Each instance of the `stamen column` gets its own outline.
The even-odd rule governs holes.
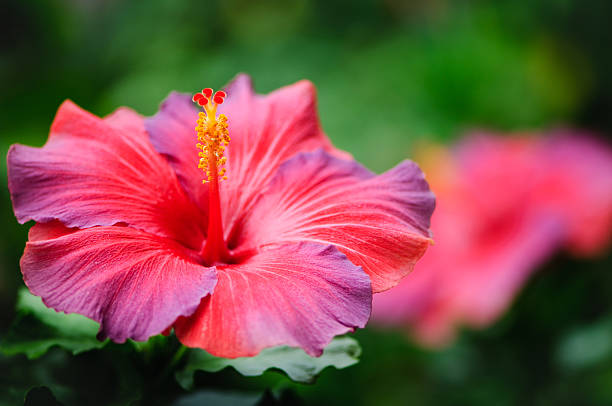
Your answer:
[[[220,178],[226,179],[224,165],[226,161],[224,151],[230,140],[227,125],[227,119],[225,115],[216,115],[217,106],[223,103],[226,93],[219,90],[213,97],[213,90],[208,88],[193,96],[193,100],[205,109],[200,113],[196,129],[199,142],[196,147],[201,150],[199,154],[200,160],[198,165],[206,174],[206,178],[202,182],[209,185],[209,195],[208,228],[207,239],[200,253],[206,262],[211,265],[229,258],[229,253],[224,238],[222,224],[219,187]]]

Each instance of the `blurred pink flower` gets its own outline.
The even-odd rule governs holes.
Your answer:
[[[421,160],[433,191],[437,196],[438,206],[431,221],[436,245],[430,248],[413,273],[396,288],[375,296],[372,317],[380,323],[408,325],[418,341],[429,346],[445,345],[454,338],[456,326],[464,324],[474,327],[484,327],[495,321],[505,310],[531,273],[558,249],[565,248],[576,255],[588,256],[601,253],[609,242],[612,228],[612,150],[594,138],[562,131],[544,136],[525,135],[508,137],[479,134],[466,138],[452,151],[436,147],[428,148]]]

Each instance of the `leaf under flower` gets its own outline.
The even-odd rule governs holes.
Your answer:
[[[103,347],[107,341],[99,341],[96,337],[99,327],[98,323],[80,315],[60,313],[46,307],[40,298],[33,295],[24,288],[18,292],[17,309],[17,316],[8,333],[0,342],[0,351],[7,355],[25,354],[29,359],[34,359],[44,355],[52,346],[58,346],[67,350],[74,355],[90,350]]]
[[[217,372],[230,366],[244,376],[259,376],[269,369],[273,368],[282,370],[291,380],[302,383],[311,383],[324,368],[331,366],[340,369],[356,364],[361,353],[361,348],[357,341],[349,337],[340,337],[333,340],[324,350],[320,357],[313,357],[308,355],[300,348],[281,346],[262,350],[256,357],[243,357],[231,359],[215,357],[202,350],[194,349],[190,353],[186,366],[175,374],[176,379],[182,387],[189,390],[193,387],[193,374],[198,370],[209,372]]]

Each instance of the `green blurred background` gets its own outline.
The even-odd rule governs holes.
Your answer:
[[[317,85],[322,126],[335,143],[378,172],[411,155],[411,148],[422,139],[450,142],[472,127],[505,131],[534,130],[566,125],[612,134],[612,5],[609,0],[500,0],[496,1],[402,0],[263,0],[185,1],[7,0],[0,7],[0,147],[3,157],[0,171],[6,180],[5,154],[11,143],[43,145],[57,106],[66,98],[101,116],[121,105],[151,116],[171,89],[189,92],[206,87],[221,87],[240,71],[253,75],[256,90],[263,93],[307,77]],[[343,371],[325,370],[315,386],[295,385],[272,371],[261,378],[243,378],[231,371],[199,376],[200,387],[221,386],[229,391],[291,388],[304,404],[518,405],[612,405],[612,262],[610,256],[582,263],[559,255],[531,280],[508,314],[492,328],[481,332],[465,332],[453,347],[436,352],[418,349],[402,332],[367,329],[356,334],[364,349],[361,364]],[[88,354],[77,357],[78,366],[66,371],[66,356],[58,350],[32,363],[22,358],[2,359],[0,384],[15,380],[7,374],[18,374],[25,387],[58,378],[67,389],[79,384],[92,398],[114,400],[106,371],[94,367],[101,356]],[[13,307],[18,287],[22,285],[18,263],[28,231],[14,220],[7,189],[2,187],[0,204],[3,229],[0,238],[0,334],[6,330],[14,315]],[[45,365],[56,369],[53,378],[39,372]]]

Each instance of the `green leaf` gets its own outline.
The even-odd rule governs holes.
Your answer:
[[[8,333],[0,343],[0,351],[7,355],[24,354],[31,359],[37,358],[47,352],[51,347],[56,346],[62,347],[75,355],[79,353],[104,346],[106,341],[102,342],[97,339],[96,335],[99,327],[98,323],[83,316],[75,314],[66,314],[58,312],[45,306],[40,298],[32,295],[26,288],[19,291],[17,306],[17,316]]]
[[[312,357],[306,354],[302,349],[284,346],[265,349],[257,356],[232,359],[215,357],[202,350],[196,349],[191,351],[185,368],[176,373],[176,378],[180,385],[186,389],[191,389],[193,385],[193,375],[195,371],[200,370],[208,372],[216,372],[231,366],[244,376],[256,376],[261,375],[267,370],[271,368],[279,369],[286,373],[289,378],[297,382],[306,383],[313,382],[316,376],[324,369],[329,366],[341,369],[352,365],[358,362],[361,353],[361,349],[357,341],[348,337],[341,337],[333,340],[325,349],[321,357]]]
[[[557,359],[561,366],[569,370],[591,367],[608,359],[612,353],[612,318],[608,317],[604,319],[587,326],[583,326],[568,333],[560,342],[557,349]]]
[[[220,392],[208,390],[204,390],[185,395],[176,400],[171,406],[190,406],[213,405],[240,406],[256,406],[260,401],[263,396],[256,394],[249,394],[230,392]]]

